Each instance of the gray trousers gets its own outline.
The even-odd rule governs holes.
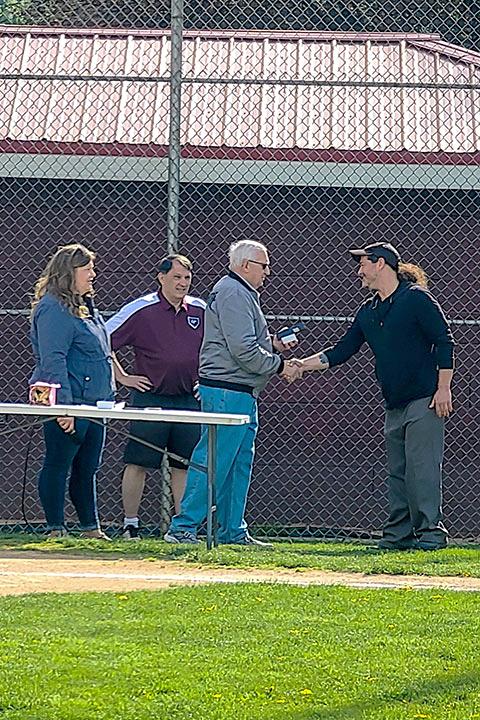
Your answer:
[[[422,541],[437,544],[446,544],[447,531],[442,521],[442,465],[444,450],[444,419],[438,417],[433,409],[428,409],[432,398],[423,398],[410,402],[405,408],[386,410],[385,433],[388,473],[389,518],[384,527],[384,538],[396,542],[417,538]]]

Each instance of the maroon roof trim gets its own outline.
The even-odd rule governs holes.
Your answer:
[[[383,164],[405,164],[412,165],[429,164],[455,166],[480,166],[480,153],[412,152],[407,150],[393,151],[324,149],[283,148],[272,148],[252,147],[248,148],[218,147],[203,147],[187,145],[182,147],[181,157],[187,159],[211,159],[264,161],[317,162]],[[1,140],[0,145],[0,153],[46,154],[88,156],[153,157],[160,158],[168,156],[168,147],[163,145],[139,145],[116,143],[101,144],[87,143],[67,143],[48,141],[23,141]]]
[[[61,155],[94,156],[133,157],[168,157],[168,146],[158,145],[137,145],[121,143],[108,143],[68,142],[16,140],[5,139],[0,141],[0,153],[30,154]]]
[[[433,152],[429,153],[411,152],[406,150],[396,151],[323,149],[288,148],[284,149],[274,148],[232,148],[226,147],[220,148],[187,146],[182,149],[182,157],[201,158],[207,159],[260,160],[304,162],[364,163],[375,164],[431,164],[454,165],[480,165],[480,153],[459,153]]]

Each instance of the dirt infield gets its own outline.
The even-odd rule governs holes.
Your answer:
[[[259,583],[283,583],[301,586],[318,585],[342,585],[361,588],[401,588],[426,589],[430,588],[480,592],[480,578],[383,575],[366,575],[358,573],[344,573],[280,569],[272,570],[215,568],[183,565],[178,563],[143,560],[97,559],[76,556],[52,555],[30,552],[1,551],[0,556],[0,595],[17,595],[44,592],[74,592],[97,591],[126,592],[134,590],[152,590],[181,585],[248,582]]]

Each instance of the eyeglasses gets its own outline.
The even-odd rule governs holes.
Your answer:
[[[264,271],[268,268],[270,269],[270,263],[265,263],[249,259],[248,262],[250,262],[256,264],[261,265]]]

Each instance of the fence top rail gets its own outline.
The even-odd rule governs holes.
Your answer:
[[[244,425],[250,422],[248,415],[234,414],[211,413],[177,410],[164,410],[160,408],[125,408],[120,404],[112,408],[99,408],[95,406],[83,405],[64,405],[46,406],[32,405],[24,403],[0,403],[0,415],[25,415],[63,417],[76,417],[97,419],[132,420],[141,420],[159,422],[165,422],[188,423],[210,425]]]

